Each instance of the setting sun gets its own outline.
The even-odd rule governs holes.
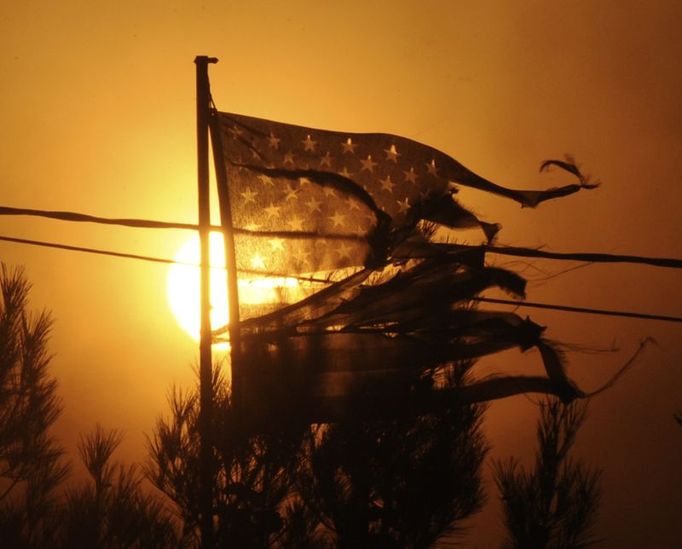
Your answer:
[[[200,333],[200,273],[199,269],[200,257],[200,245],[198,235],[194,235],[181,246],[173,259],[177,262],[169,268],[167,279],[167,295],[169,307],[178,323],[186,333],[198,342]],[[228,324],[229,316],[223,237],[221,233],[215,232],[210,235],[210,264],[211,324],[213,331]],[[291,300],[295,301],[303,297],[303,290],[297,279],[278,277],[239,279],[239,301],[244,304],[261,304],[281,302],[284,296]],[[252,265],[257,258],[257,253],[252,259]]]
[[[185,242],[174,257],[176,263],[170,267],[167,279],[167,290],[168,302],[172,312],[178,323],[193,339],[198,340],[200,333],[200,271],[198,266],[200,262],[200,247],[198,235],[194,235]],[[212,233],[210,237],[210,264],[211,324],[213,329],[226,325],[229,319],[223,238],[220,233]]]

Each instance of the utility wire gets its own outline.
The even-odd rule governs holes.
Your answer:
[[[473,301],[510,305],[518,307],[525,307],[555,310],[578,313],[625,317],[673,322],[682,322],[682,317],[678,317],[640,313],[625,311],[617,311],[539,303],[514,301],[510,300],[480,297],[473,297]],[[72,251],[147,261],[165,264],[183,264],[193,266],[199,266],[195,263],[178,261],[169,259],[84,247],[41,241],[25,239],[0,235],[0,241],[5,241],[15,243]],[[330,283],[330,280],[308,277],[299,277],[288,275],[273,274],[272,276],[295,278],[309,282]],[[239,271],[254,274],[264,274],[253,271],[243,270]]]
[[[9,242],[78,252],[117,257],[120,258],[133,259],[165,264],[177,264],[195,267],[201,266],[198,262],[193,262],[169,259],[143,255],[133,254],[93,248],[69,245],[57,243],[19,238],[0,235],[0,241],[5,241]],[[239,272],[255,275],[282,278],[292,278],[303,281],[327,284],[333,282],[327,279],[312,277],[297,276],[289,274],[273,273],[264,273],[260,271],[245,269],[238,269]],[[211,266],[211,269],[220,269],[225,270],[225,267],[215,267]]]
[[[682,317],[660,315],[623,311],[619,311],[559,305],[539,303],[522,301],[522,302],[510,300],[481,297],[474,297],[471,300],[480,302],[510,305],[517,307],[522,307],[546,309],[556,310],[569,312],[624,317],[672,322],[682,322]]]
[[[598,253],[572,252],[565,253],[546,251],[531,248],[508,246],[483,246],[485,251],[492,254],[563,260],[580,261],[596,263],[632,263],[671,268],[682,268],[682,259]],[[73,222],[84,222],[140,228],[167,229],[198,230],[198,224],[169,222],[153,220],[125,218],[108,218],[75,212],[65,211],[54,211],[0,206],[0,215],[35,216]],[[448,250],[469,249],[474,246],[452,244],[441,244]],[[210,230],[221,231],[223,227],[211,225]],[[271,232],[271,236],[289,235],[289,233]],[[328,238],[339,238],[339,235],[323,235]],[[250,234],[250,231],[238,230],[236,232]],[[352,238],[347,235],[341,235],[342,239]]]
[[[99,224],[114,225],[141,228],[170,229],[199,230],[198,224],[167,222],[153,220],[122,218],[108,218],[75,212],[65,211],[54,211],[0,206],[0,215],[11,215],[41,217],[65,221],[76,222],[86,222]],[[211,226],[211,230],[222,230],[221,226]]]
[[[4,241],[22,244],[73,251],[96,254],[124,258],[141,260],[166,264],[183,263],[168,259],[113,251],[84,247],[49,242],[18,238],[0,235],[0,241]],[[199,266],[197,264],[187,263],[187,264]]]
[[[524,247],[506,246],[494,246],[486,245],[482,247],[486,252],[501,255],[531,257],[545,259],[566,260],[596,263],[630,263],[645,264],[655,266],[671,268],[682,268],[682,259],[672,258],[650,257],[629,255],[583,252],[554,252]],[[469,249],[473,247],[471,246],[456,244],[444,244],[451,249]]]

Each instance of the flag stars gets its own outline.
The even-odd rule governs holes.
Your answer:
[[[298,195],[299,190],[294,188],[290,186],[289,185],[285,191],[285,199],[286,201],[293,200],[297,200],[298,198],[297,193]]]
[[[346,141],[342,143],[343,153],[348,153],[353,154],[355,153],[355,149],[358,145],[352,142],[352,138],[348,137]]]
[[[295,256],[299,264],[309,266],[310,264],[310,260],[311,252],[303,249],[299,247],[299,248]]]
[[[351,250],[353,249],[344,242],[342,242],[336,249],[336,251],[339,255],[339,259],[351,259]]]
[[[240,193],[244,201],[243,204],[245,205],[251,202],[255,204],[255,198],[258,194],[259,193],[253,191],[249,188],[246,188],[246,190]]]
[[[242,132],[242,130],[236,126],[233,126],[228,130],[232,136],[233,139],[237,139],[241,136]]]
[[[399,213],[405,213],[410,209],[409,198],[410,197],[406,197],[404,201],[400,201],[400,200],[397,201],[399,209]]]
[[[386,191],[390,193],[393,193],[393,189],[395,185],[395,184],[391,179],[390,175],[386,175],[388,176],[384,179],[380,179],[381,187],[381,191]]]
[[[345,225],[345,217],[347,217],[339,212],[337,212],[333,215],[328,218],[333,222],[333,226],[334,228]]]
[[[309,133],[306,137],[306,139],[302,141],[304,145],[304,150],[314,152],[317,142],[312,139]]]
[[[437,176],[437,169],[435,159],[432,159],[431,162],[430,162],[426,164],[427,170],[427,172],[431,175]]]
[[[355,218],[355,222],[356,220],[356,224],[355,226],[351,228],[350,234],[358,236],[366,235],[364,234],[367,232],[367,228],[365,227],[366,223],[365,223],[360,219]],[[371,229],[371,224],[370,227]]]
[[[317,211],[317,212],[321,212],[320,204],[321,206],[322,202],[312,197],[311,197],[306,203],[306,205],[309,209],[311,213]]]
[[[264,174],[262,174],[258,176],[258,178],[263,184],[268,185],[274,185],[274,183],[273,179],[269,176]]]
[[[294,154],[290,151],[284,155],[283,162],[284,165],[289,164],[293,165],[295,164],[294,159]]]
[[[268,138],[268,144],[270,148],[275,149],[275,150],[279,148],[279,144],[281,140],[281,139],[275,136],[273,132],[270,132],[270,134]]]
[[[329,187],[323,187],[323,192],[325,197],[336,197],[336,193],[335,190]]]
[[[361,210],[360,205],[361,203],[356,199],[352,197],[351,197],[347,199],[347,203],[350,210]]]
[[[377,224],[377,217],[375,213],[370,211],[371,212],[366,213],[364,217],[365,221],[366,220],[369,227],[372,228]]]
[[[374,168],[378,163],[373,161],[371,155],[368,155],[366,159],[364,160],[360,159],[362,166],[361,171],[364,171],[373,172]]]
[[[417,176],[416,172],[414,171],[414,167],[410,167],[409,171],[403,171],[403,172],[405,176],[405,181],[408,182],[408,181],[414,184],[416,184]]]
[[[264,270],[265,268],[265,260],[260,254],[256,253],[251,258],[250,262],[251,266],[253,269],[257,269]]]
[[[272,252],[273,251],[284,251],[284,240],[280,238],[273,238],[268,240],[269,245],[270,244]]]
[[[295,215],[288,219],[287,224],[290,230],[295,231],[302,231],[303,229],[303,220],[300,216]]]
[[[322,167],[327,167],[331,168],[331,163],[332,157],[329,151],[328,150],[322,158],[321,158],[319,166]]]
[[[392,162],[397,163],[397,158],[401,155],[397,151],[395,144],[391,144],[391,145],[388,149],[384,149],[384,153],[385,152],[387,156],[387,160]]]
[[[280,211],[281,207],[271,204],[270,206],[264,209],[266,215],[270,218],[278,216]]]
[[[347,167],[344,166],[342,170],[338,173],[342,176],[348,179],[351,179],[354,174],[349,172],[347,168]]]

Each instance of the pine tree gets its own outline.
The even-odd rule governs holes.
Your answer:
[[[112,456],[122,439],[120,432],[114,430],[106,431],[98,425],[90,434],[81,437],[78,451],[90,477],[78,487],[67,490],[65,500],[59,511],[60,525],[55,541],[61,547],[95,548],[102,549],[126,549],[131,548],[148,549],[178,547],[176,528],[170,512],[159,499],[145,492],[142,483],[144,478],[134,465],[126,466],[112,461]]]
[[[540,405],[541,416],[537,427],[538,449],[533,470],[527,472],[516,459],[495,463],[496,481],[502,499],[505,523],[508,533],[506,546],[516,548],[542,548],[564,549],[586,547],[594,544],[598,541],[592,534],[600,499],[599,471],[569,457],[569,453],[575,441],[576,435],[585,417],[587,407],[583,402],[566,405],[557,400],[548,400]]]
[[[52,322],[48,313],[30,314],[27,309],[30,286],[21,269],[11,269],[2,264],[0,268],[0,538],[5,546],[21,547],[41,546],[51,538],[55,529],[56,489],[67,473],[67,468],[62,461],[63,451],[48,431],[59,415],[61,408],[56,392],[56,381],[48,372],[50,358],[47,347]]]
[[[483,405],[452,405],[447,411],[400,419],[364,419],[361,408],[373,405],[361,399],[350,404],[359,417],[338,423],[309,425],[286,407],[258,422],[256,427],[234,406],[228,384],[218,376],[214,379],[214,400],[212,437],[214,477],[213,512],[217,547],[427,547],[440,537],[457,530],[462,520],[480,508],[484,499],[481,484],[481,465],[487,449],[479,428]],[[147,468],[148,478],[174,502],[184,525],[183,544],[198,545],[199,512],[198,497],[199,474],[198,395],[196,389],[190,392],[171,391],[170,399],[171,417],[159,420],[149,443],[150,459]],[[446,381],[452,386],[465,382],[465,367]],[[278,378],[274,378],[280,394],[293,389]],[[264,388],[263,401],[277,397]],[[431,385],[433,379],[421,381]]]
[[[480,427],[483,405],[453,404],[443,411],[409,417],[368,420],[352,420],[324,426],[311,438],[302,462],[305,466],[298,477],[298,485],[303,501],[327,532],[327,538],[336,547],[431,547],[440,537],[461,534],[462,521],[480,509],[484,501],[481,479],[481,468],[487,449]],[[446,386],[453,387],[465,383],[470,362],[454,366],[447,374]],[[418,384],[431,385],[435,380],[427,375]],[[357,402],[354,408],[360,410],[369,403]]]

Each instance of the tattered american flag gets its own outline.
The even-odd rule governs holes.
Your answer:
[[[513,272],[485,265],[483,248],[464,251],[430,241],[430,229],[422,220],[454,228],[479,227],[491,241],[499,226],[481,221],[455,201],[456,186],[463,185],[510,198],[528,207],[592,187],[570,159],[544,161],[541,170],[554,165],[577,177],[577,183],[544,190],[514,190],[489,182],[438,150],[406,138],[382,133],[351,133],[321,130],[214,111],[211,124],[222,214],[232,219],[237,268],[242,282],[279,277],[322,278],[323,284],[261,311],[240,309],[240,354],[245,375],[244,395],[253,413],[257,406],[283,397],[279,381],[286,380],[291,407],[314,419],[340,417],[353,412],[352,399],[370,389],[372,397],[392,401],[383,408],[404,407],[424,373],[456,361],[471,360],[517,345],[520,349],[539,348],[548,377],[505,376],[470,385],[458,398],[475,402],[530,391],[556,394],[567,402],[583,394],[566,375],[561,356],[543,337],[543,328],[513,314],[469,310],[470,299],[494,285],[523,298],[525,281]],[[442,393],[434,392],[428,399],[428,407]]]
[[[433,148],[403,137],[380,133],[353,133],[321,130],[229,113],[213,112],[212,136],[219,167],[226,177],[232,213],[238,270],[255,274],[289,276],[302,273],[315,273],[354,266],[383,266],[399,250],[404,254],[404,243],[413,236],[413,229],[421,219],[453,227],[480,227],[491,240],[498,226],[483,222],[456,202],[453,195],[457,185],[465,185],[514,199],[523,205],[532,207],[545,200],[567,195],[590,186],[572,162],[548,161],[543,166],[556,165],[574,174],[579,183],[542,191],[518,191],[497,185],[478,176],[447,155]]]

